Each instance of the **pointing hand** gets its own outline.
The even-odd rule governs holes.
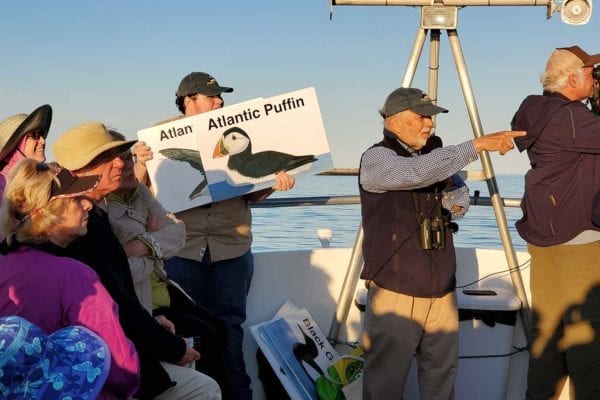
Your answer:
[[[514,148],[513,138],[518,137],[526,136],[526,131],[500,131],[482,136],[473,140],[476,152],[478,153],[484,150],[489,151],[496,151],[503,155]]]

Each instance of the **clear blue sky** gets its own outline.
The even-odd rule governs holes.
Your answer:
[[[188,0],[155,1],[139,0],[30,0],[26,1],[3,1],[0,16],[0,120],[19,112],[27,113],[40,104],[49,103],[54,107],[54,119],[48,142],[72,125],[91,120],[102,121],[133,138],[139,130],[178,113],[174,103],[174,93],[181,78],[190,71],[208,71],[222,84],[234,87],[236,91],[225,95],[226,104],[231,104],[259,97],[267,97],[310,86],[316,87],[324,122],[336,167],[356,167],[362,151],[380,138],[381,120],[377,112],[389,92],[400,85],[419,22],[418,10],[411,7],[379,7],[339,6],[334,8],[333,21],[329,20],[328,0]],[[468,7],[459,11],[458,31],[485,132],[508,129],[514,111],[527,94],[540,92],[539,75],[552,48],[577,44],[589,52],[600,52],[600,9],[585,26],[566,26],[557,14],[547,21],[545,7]],[[450,109],[450,113],[439,118],[437,132],[449,145],[473,138],[445,33],[441,45],[439,104]],[[492,156],[496,173],[524,173],[528,167],[526,156],[515,152],[508,157]],[[414,85],[426,89],[426,53],[420,64]],[[469,169],[481,169],[477,161]]]

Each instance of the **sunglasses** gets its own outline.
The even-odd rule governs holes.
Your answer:
[[[27,132],[26,137],[29,138],[36,140],[40,140],[39,139],[44,137],[43,132],[38,130],[35,131]]]

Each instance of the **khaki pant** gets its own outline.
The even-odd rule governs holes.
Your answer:
[[[161,365],[165,368],[171,379],[176,382],[176,385],[168,389],[155,398],[155,400],[221,400],[221,392],[217,383],[211,378],[189,367],[183,367],[169,363],[161,362]]]
[[[528,375],[527,399],[549,399],[558,397],[567,375],[570,377],[572,398],[581,399],[600,399],[600,241],[582,245],[563,245],[540,247],[529,244],[528,249],[531,256],[531,283],[532,303],[534,314],[534,340],[531,348]]]
[[[421,298],[408,296],[383,289],[371,282],[368,295],[363,341],[366,351],[366,359],[363,386],[363,400],[376,400],[401,399],[413,356],[416,352],[418,366],[419,386],[421,400],[450,400],[454,398],[454,382],[458,365],[458,315],[455,291],[450,293],[441,298]]]

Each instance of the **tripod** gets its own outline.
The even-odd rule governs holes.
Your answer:
[[[510,273],[512,283],[515,293],[522,303],[521,314],[526,341],[531,343],[532,329],[531,311],[528,302],[516,255],[509,232],[501,198],[488,151],[481,151],[480,156],[484,173],[484,179],[487,184],[491,200]],[[420,27],[417,32],[402,83],[402,87],[410,87],[412,83],[428,34],[430,51],[429,56],[428,93],[433,102],[437,102],[440,37],[440,29],[427,29]],[[333,321],[330,328],[328,338],[335,343],[339,335],[340,326],[347,319],[359,278],[362,265],[362,253],[363,231],[361,226],[357,235],[348,268],[339,297]],[[457,29],[443,29],[447,31],[449,42],[472,128],[475,138],[483,136],[483,131],[459,38]]]

